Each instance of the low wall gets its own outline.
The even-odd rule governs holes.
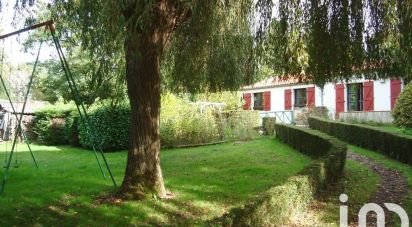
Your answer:
[[[339,113],[339,119],[346,121],[350,121],[365,122],[370,121],[382,123],[392,123],[393,119],[392,115],[390,111],[373,111],[371,112],[345,112]]]

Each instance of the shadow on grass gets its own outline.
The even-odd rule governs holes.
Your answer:
[[[253,196],[266,190],[271,186],[284,182],[289,176],[294,175],[311,162],[310,158],[295,151],[273,139],[266,138],[245,143],[240,146],[228,144],[189,149],[175,149],[162,152],[162,166],[167,188],[177,195],[172,200],[158,200],[151,198],[136,202],[126,202],[115,205],[99,204],[95,200],[100,196],[114,191],[110,181],[102,179],[92,153],[77,148],[65,147],[58,147],[59,152],[48,152],[47,147],[38,152],[39,171],[30,165],[24,165],[19,169],[11,172],[4,196],[0,198],[0,226],[31,226],[40,225],[87,226],[170,225],[191,225],[201,223],[221,215],[232,207],[240,205]],[[126,161],[126,152],[106,154],[117,182],[121,182]],[[32,163],[27,153],[22,159],[22,163]]]

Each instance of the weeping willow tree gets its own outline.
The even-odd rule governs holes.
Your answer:
[[[280,76],[298,76],[302,81],[313,82],[323,89],[324,83],[340,80],[348,80],[354,77],[383,78],[396,76],[401,77],[408,81],[412,78],[411,64],[412,54],[411,23],[412,1],[392,0],[279,0],[278,11],[270,27],[267,37],[269,56],[276,60],[269,63]]]
[[[160,139],[159,135],[160,97],[162,89],[169,89],[180,92],[190,92],[232,90],[238,89],[243,84],[251,82],[256,68],[256,57],[260,54],[254,49],[257,45],[256,37],[251,31],[254,23],[259,23],[258,31],[263,31],[270,20],[271,0],[233,0],[190,1],[176,0],[134,0],[112,1],[103,0],[89,1],[65,1],[55,0],[51,7],[57,25],[62,24],[71,29],[61,35],[70,37],[76,32],[80,44],[92,57],[110,65],[117,56],[123,56],[127,88],[132,114],[127,162],[125,176],[119,193],[129,198],[141,198],[148,194],[154,194],[161,197],[167,196],[160,165]],[[262,19],[256,22],[254,16],[255,10],[259,11]]]

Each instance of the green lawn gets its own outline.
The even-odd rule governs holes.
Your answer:
[[[221,215],[232,207],[239,206],[247,200],[275,185],[279,184],[298,172],[311,162],[310,158],[273,139],[263,138],[251,142],[236,144],[232,143],[195,148],[162,150],[162,166],[167,188],[177,196],[172,200],[162,201],[151,198],[136,202],[126,202],[115,205],[100,204],[96,202],[97,196],[115,191],[109,179],[102,178],[92,152],[72,147],[58,147],[32,146],[41,169],[36,170],[27,151],[18,154],[20,167],[11,169],[4,195],[0,197],[0,226],[21,225],[53,225],[112,226],[161,224],[162,225],[189,225],[202,222]],[[125,166],[126,152],[107,153],[108,160],[118,183],[121,183]],[[22,151],[26,147],[20,143],[17,150]],[[0,152],[0,162],[5,157],[4,153]]]
[[[339,207],[340,209],[339,195],[343,193],[347,194],[349,199],[347,204],[349,208],[348,216],[350,221],[356,220],[360,208],[369,201],[370,197],[373,195],[377,188],[377,184],[379,180],[379,176],[371,170],[355,161],[347,160],[345,167],[343,178],[333,187],[326,192],[322,193],[318,202],[316,212],[324,226],[339,226]]]

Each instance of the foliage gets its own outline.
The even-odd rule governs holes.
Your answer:
[[[397,100],[395,107],[393,111],[394,122],[397,126],[407,128],[412,128],[412,83],[409,83],[404,89],[401,94],[399,98]]]
[[[90,128],[88,128],[83,124],[81,122],[77,121],[79,132],[79,141],[82,146],[90,148],[94,146],[105,151],[112,151],[126,149],[128,144],[128,138],[130,123],[130,117],[131,113],[129,105],[120,105],[115,107],[103,105],[104,106],[96,107],[89,115]]]
[[[102,100],[112,100],[115,104],[126,97],[126,89],[124,81],[124,71],[113,70],[109,72],[106,72],[102,65],[90,58],[90,56],[78,47],[67,48],[67,56],[71,71],[82,99],[85,104],[93,104],[97,99]],[[62,98],[66,101],[74,100],[74,95],[70,88],[60,62],[56,59],[51,59],[39,63],[36,76],[36,81],[33,85],[33,90],[34,98],[46,101],[53,103]],[[67,40],[62,44],[69,45]],[[31,40],[32,43],[39,40]],[[103,76],[100,74],[106,74]]]
[[[369,126],[365,126],[326,120],[318,118],[310,117],[309,120],[309,124],[310,128],[316,129],[336,137],[348,143],[369,149],[381,152],[393,158],[405,163],[412,164],[412,157],[409,151],[412,149],[412,137],[401,135],[384,130]]]
[[[239,92],[232,92],[224,91],[226,92],[208,93],[204,93],[196,94],[192,96],[193,101],[202,102],[210,102],[223,103],[225,104],[224,109],[226,111],[234,111],[242,109],[243,103],[241,99],[241,93]]]
[[[192,92],[211,91],[228,89],[235,90],[247,81],[253,80],[253,76],[256,66],[254,55],[259,55],[259,52],[254,51],[254,37],[250,30],[254,6],[251,0],[233,1],[175,1],[176,12],[188,12],[183,18],[176,28],[169,47],[165,49],[161,66],[162,68],[163,86],[178,91],[188,91]],[[138,7],[126,2],[121,2],[114,4],[102,0],[90,2],[67,2],[55,1],[52,7],[53,17],[59,24],[63,24],[64,31],[61,37],[68,38],[74,45],[79,38],[81,46],[89,53],[91,57],[105,69],[117,71],[124,71],[125,64],[120,64],[119,58],[124,58],[125,25],[130,24],[147,30],[151,25],[151,21],[155,16],[152,12],[156,4],[140,1],[135,2]],[[129,12],[134,16],[124,17],[125,9],[136,9]],[[119,66],[119,68],[109,68],[113,65]],[[268,4],[261,1],[262,7]],[[104,78],[108,75],[100,74]],[[103,23],[107,26],[99,26]]]
[[[112,206],[95,202],[97,197],[103,194],[110,194],[114,190],[111,181],[102,177],[93,154],[83,149],[64,146],[59,147],[31,145],[41,167],[37,170],[32,164],[32,160],[26,146],[19,145],[19,154],[20,168],[14,170],[5,187],[4,195],[0,197],[1,226],[23,226],[32,225],[34,218],[39,225],[52,226],[64,223],[71,226],[102,226],[155,225],[184,226],[203,225],[205,221],[219,216],[233,207],[239,206],[247,200],[264,191],[270,186],[284,183],[288,177],[297,173],[312,161],[308,157],[273,139],[264,138],[239,144],[230,143],[193,148],[162,150],[161,161],[163,165],[163,172],[168,178],[168,188],[174,193],[180,195],[172,200],[160,200],[148,199],[141,201],[131,201]],[[105,155],[117,182],[123,180],[127,152],[118,152]],[[3,157],[6,144],[2,143],[0,147],[0,155]],[[56,209],[62,212],[56,213]]]
[[[324,133],[318,131],[300,127],[276,124],[275,131],[276,129],[276,135],[281,141],[290,145],[299,151],[319,160],[321,168],[324,168],[324,174],[326,186],[330,183],[337,181],[340,177],[344,169],[346,158],[346,144],[335,138]]]
[[[75,106],[73,103],[67,104],[59,103],[59,104],[47,106],[41,109],[36,112],[33,124],[34,140],[40,144],[55,145],[61,145],[70,143],[74,144],[71,134],[73,134],[73,123],[71,119],[75,112]]]
[[[276,119],[275,117],[263,117],[262,120],[262,126],[264,129],[266,134],[269,135],[274,135],[274,134]]]
[[[358,1],[354,0],[340,0],[322,1],[316,0],[300,1],[280,0],[275,16],[270,26],[270,30],[266,31],[264,44],[267,58],[267,65],[273,68],[276,75],[284,77],[297,77],[303,81],[310,81],[322,88],[325,83],[340,80],[345,80],[364,75],[369,78],[384,78],[396,75],[401,76],[408,80],[412,77],[411,65],[412,53],[412,26],[411,22],[412,12],[411,1],[375,0]]]
[[[257,112],[245,111],[237,111],[224,114],[219,114],[213,109],[205,109],[202,113],[197,105],[189,103],[183,99],[171,94],[165,94],[162,99],[160,134],[162,147],[173,147],[181,145],[200,144],[234,139],[245,140],[253,138],[256,134],[255,128],[259,125],[259,116]],[[84,147],[92,147],[94,141],[98,142],[97,146],[101,146],[104,151],[110,151],[126,149],[128,144],[128,138],[130,123],[130,109],[129,105],[124,104],[115,106],[102,105],[93,107],[90,113],[91,132],[78,122],[80,142]]]
[[[290,224],[294,216],[303,214],[306,212],[314,198],[315,190],[312,179],[308,176],[301,175],[289,178],[287,182],[281,185],[271,188],[267,191],[247,204],[242,209],[236,208],[232,209],[231,212],[216,220],[212,223],[219,226],[272,226],[275,222],[277,226],[282,226]]]

